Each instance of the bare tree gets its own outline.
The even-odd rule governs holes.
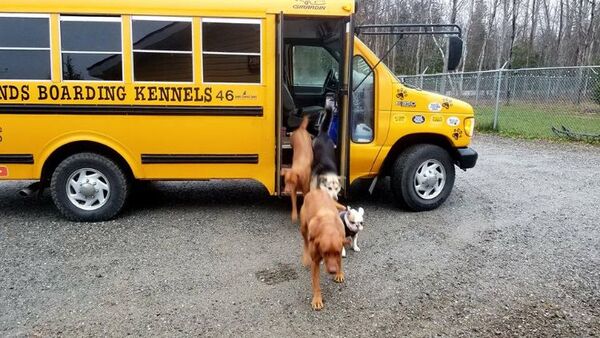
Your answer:
[[[509,55],[508,59],[509,63],[512,69],[513,55],[513,51],[517,29],[518,8],[518,4],[519,4],[517,0],[512,0],[512,18],[511,33],[509,51]]]
[[[600,23],[597,19],[599,9],[598,0],[370,0],[362,2],[361,10],[358,14],[358,22],[363,24],[384,23],[448,23],[461,25],[464,33],[462,71],[481,70],[499,67],[505,61],[509,61],[512,67],[592,64],[600,59]],[[428,36],[403,37],[402,43],[392,50],[386,61],[394,71],[405,73],[421,73],[426,67],[432,71],[442,72],[447,70],[448,54],[446,39]],[[397,40],[393,37],[361,37],[381,57]]]
[[[492,7],[492,12],[488,19],[488,23],[486,31],[484,35],[484,39],[480,53],[479,57],[478,66],[478,71],[482,71],[485,58],[487,45],[488,43],[488,39],[491,34],[492,30],[494,26],[497,10],[499,4],[499,0],[493,0]]]

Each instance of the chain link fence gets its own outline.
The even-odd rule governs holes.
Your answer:
[[[398,76],[405,84],[431,91],[436,92],[468,102],[474,106],[478,130],[492,130],[507,134],[536,138],[557,138],[561,137],[589,141],[600,141],[600,66],[574,67],[498,70],[490,71],[408,76]]]

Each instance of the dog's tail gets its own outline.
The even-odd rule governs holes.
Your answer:
[[[325,110],[325,116],[320,126],[320,130],[319,132],[324,134],[328,134],[329,130],[330,129],[333,116],[333,111],[331,107],[326,107]]]
[[[304,117],[301,124],[298,129],[302,129],[306,130],[308,128],[309,120],[308,116],[304,116]]]

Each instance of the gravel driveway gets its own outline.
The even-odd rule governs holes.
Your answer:
[[[301,240],[297,227],[290,224],[288,201],[269,197],[259,184],[248,182],[151,183],[140,192],[124,215],[112,222],[92,224],[68,223],[58,216],[47,194],[41,200],[19,198],[16,193],[23,183],[0,183],[0,336],[149,336],[207,335],[212,336],[432,336],[594,336],[600,331],[600,147],[513,140],[480,135],[473,146],[480,152],[480,161],[475,169],[458,173],[454,192],[443,207],[428,213],[412,213],[396,210],[386,189],[351,202],[366,209],[367,224],[359,239],[362,252],[349,251],[345,264],[346,284],[337,285],[328,277],[322,279],[325,308],[321,313],[310,310],[310,273],[300,265]]]

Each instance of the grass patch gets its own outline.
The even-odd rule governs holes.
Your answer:
[[[559,128],[563,126],[576,133],[596,134],[600,134],[600,113],[597,111],[589,112],[583,109],[579,106],[560,106],[554,105],[544,106],[529,104],[514,104],[510,105],[501,105],[499,108],[497,131],[493,129],[493,124],[495,107],[475,107],[476,125],[478,131],[487,132],[497,132],[504,135],[526,138],[545,139],[564,139],[552,133],[552,127]]]
[[[483,121],[479,119],[479,117],[478,116],[476,122],[477,120],[476,127],[477,131],[484,132],[495,132],[494,128],[493,127],[493,121]]]

